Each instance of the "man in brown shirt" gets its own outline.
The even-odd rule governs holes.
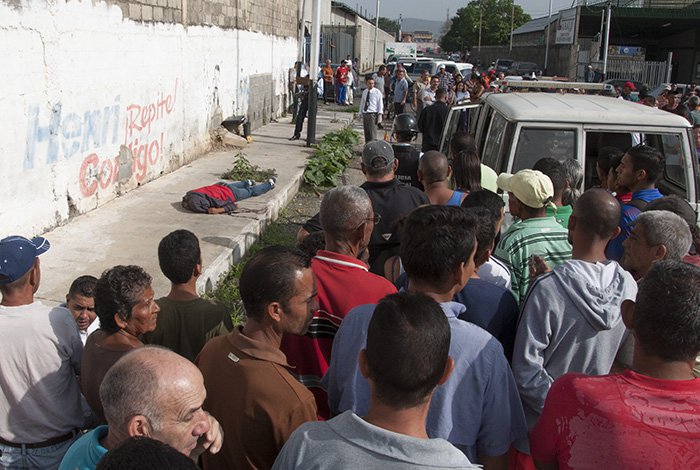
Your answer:
[[[324,104],[328,104],[329,95],[332,102],[335,99],[333,86],[334,72],[331,66],[331,59],[326,59],[324,67],[322,68],[322,72],[324,83],[324,88],[323,92]]]
[[[295,249],[277,246],[263,249],[250,260],[244,268],[240,279],[239,290],[247,315],[245,326],[236,328],[229,334],[215,338],[208,342],[195,362],[203,373],[207,395],[204,407],[221,422],[225,437],[223,448],[218,455],[205,455],[202,460],[204,469],[241,469],[270,468],[290,434],[302,423],[316,419],[317,411],[313,395],[289,373],[286,355],[279,349],[283,334],[305,334],[318,307],[314,279],[309,260],[303,253]]]

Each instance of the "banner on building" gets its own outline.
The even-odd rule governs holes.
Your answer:
[[[555,44],[573,44],[575,35],[576,19],[577,10],[576,8],[560,11],[556,33]]]

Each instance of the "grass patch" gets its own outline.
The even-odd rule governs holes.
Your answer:
[[[358,113],[359,111],[359,104],[357,105],[343,106],[339,106],[338,109],[334,109],[333,111],[337,112],[354,113]]]
[[[353,147],[359,143],[360,139],[360,134],[349,126],[339,130],[326,134],[315,147],[314,153],[308,160],[303,177],[305,183],[309,185],[314,189],[326,187],[333,187],[337,185],[337,179],[343,172],[352,159],[353,155]]]
[[[264,169],[256,165],[251,164],[244,153],[239,153],[234,157],[235,159],[232,168],[221,175],[221,178],[236,181],[240,181],[251,180],[261,182],[267,181],[269,179],[277,176],[276,170],[272,169]]]

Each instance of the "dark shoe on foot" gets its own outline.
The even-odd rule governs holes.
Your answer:
[[[288,139],[291,141],[299,140],[300,139],[300,135],[294,135]]]

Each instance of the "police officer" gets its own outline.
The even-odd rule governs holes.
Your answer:
[[[413,114],[408,113],[404,113],[396,116],[393,123],[393,135],[395,142],[392,146],[395,157],[398,161],[398,167],[396,171],[396,176],[398,180],[404,184],[410,185],[422,190],[424,189],[422,184],[418,180],[417,174],[420,157],[422,153],[412,145],[412,141],[417,137],[418,131],[417,122]]]

